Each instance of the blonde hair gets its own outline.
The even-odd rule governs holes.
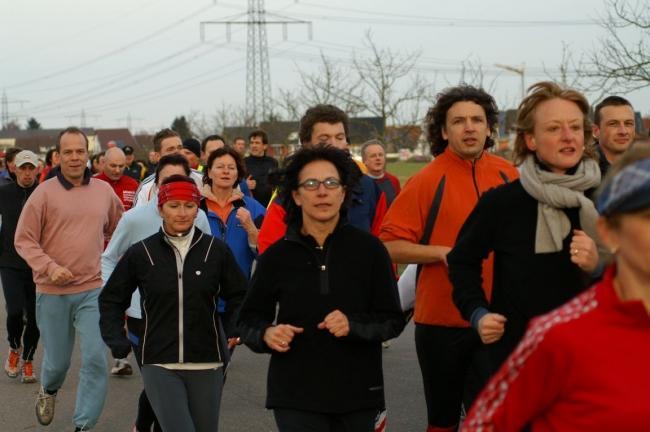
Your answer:
[[[589,157],[596,158],[596,153],[593,145],[592,126],[588,116],[590,107],[589,103],[583,94],[574,89],[564,88],[554,82],[545,81],[534,84],[528,88],[528,94],[519,105],[516,122],[516,137],[514,147],[514,161],[515,165],[520,165],[532,151],[526,146],[525,135],[534,133],[535,120],[534,116],[536,109],[541,103],[549,100],[558,98],[572,102],[576,104],[583,114],[583,123],[584,141],[585,149],[583,158]]]

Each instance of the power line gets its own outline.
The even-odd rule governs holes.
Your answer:
[[[44,103],[29,110],[30,113],[37,113],[49,111],[88,100],[114,92],[116,85],[121,90],[142,83],[146,80],[168,73],[174,70],[188,65],[192,62],[204,57],[212,52],[214,47],[221,46],[210,43],[210,46],[190,58],[180,60],[166,65],[165,69],[155,69],[148,74],[124,83],[123,81],[128,78],[133,78],[133,75],[125,74],[108,82],[105,82],[96,86],[71,95],[67,95],[63,98]],[[152,66],[179,58],[178,57],[187,53],[180,50],[139,68],[136,74],[140,74],[152,70]],[[198,43],[192,47],[190,51],[205,45]]]
[[[74,71],[84,68],[126,51],[132,48],[150,40],[170,30],[180,24],[200,14],[213,7],[212,5],[201,8],[157,30],[130,43],[92,58],[88,60],[67,68],[62,69],[55,72],[44,75],[40,77],[17,83],[6,87],[12,89],[21,87],[38,82],[46,80]]]
[[[442,17],[393,13],[334,6],[330,4],[324,5],[311,2],[299,1],[298,4],[314,8],[323,9],[328,11],[335,10],[346,12],[350,12],[364,15],[364,17],[345,17],[319,16],[320,19],[344,20],[358,22],[361,20],[372,20],[372,18],[364,18],[369,15],[373,15],[378,17],[389,18],[389,20],[373,22],[388,24],[392,21],[401,25],[412,25],[419,21],[424,25],[456,26],[461,27],[471,26],[476,27],[486,26],[491,27],[495,26],[506,27],[553,26],[594,26],[600,25],[598,21],[590,19],[550,20],[504,20],[474,19],[451,17]],[[311,18],[317,18],[313,15],[310,15]],[[293,15],[301,15],[298,12]]]
[[[14,62],[25,57],[33,57],[37,54],[41,53],[55,47],[59,48],[63,45],[67,44],[67,40],[73,40],[86,35],[90,32],[95,32],[104,27],[113,26],[116,20],[121,20],[133,14],[160,2],[162,0],[153,0],[149,2],[140,4],[135,7],[120,14],[110,20],[98,25],[96,24],[58,40],[55,42],[49,39],[50,45],[45,45],[39,44],[39,47],[33,50],[23,50],[23,54],[16,57],[5,57],[0,59],[0,63],[9,62]]]

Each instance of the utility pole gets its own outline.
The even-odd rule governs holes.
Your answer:
[[[95,120],[100,117],[101,117],[101,115],[95,114],[87,114],[85,110],[85,109],[82,108],[79,114],[74,114],[66,115],[65,117],[70,121],[75,118],[79,118],[79,127],[83,129],[87,127],[87,117],[91,117],[95,119]]]
[[[295,19],[266,12],[264,5],[264,0],[248,0],[248,8],[247,13],[236,16],[232,19],[223,21],[206,21],[200,23],[201,42],[205,41],[205,24],[218,24],[225,25],[227,41],[231,41],[231,25],[245,25],[247,29],[247,46],[246,103],[248,115],[257,125],[261,120],[268,120],[272,113],[271,83],[266,25],[283,25],[283,39],[287,41],[287,27],[291,24],[304,24],[308,25],[309,39],[312,40],[312,29],[311,22]],[[268,20],[267,15],[282,19]]]
[[[8,101],[7,96],[5,91],[3,90],[1,102],[1,125],[3,130],[9,122],[9,114]]]
[[[129,131],[132,131],[133,125],[133,120],[138,121],[143,119],[141,118],[133,118],[130,112],[128,112],[126,117],[120,118],[116,120],[119,121],[126,121],[126,126]]]
[[[522,65],[518,67],[517,66],[513,66],[501,64],[495,64],[494,66],[514,73],[521,76],[521,99],[525,98],[525,63],[522,63]]]
[[[25,100],[9,100],[5,90],[3,90],[2,95],[0,99],[0,125],[1,129],[6,129],[10,121],[11,115],[10,116],[9,105],[11,103],[19,103],[22,109],[23,103],[29,102]]]

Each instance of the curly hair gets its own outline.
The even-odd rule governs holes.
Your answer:
[[[437,156],[445,151],[448,144],[448,140],[444,139],[442,132],[445,125],[447,113],[455,103],[464,101],[473,102],[482,107],[485,113],[489,129],[493,133],[495,132],[498,119],[498,109],[495,101],[493,97],[482,89],[469,85],[464,84],[457,86],[448,88],[437,94],[435,105],[428,110],[425,120],[425,126],[432,156]],[[491,137],[487,137],[484,149],[490,148],[494,145],[494,141]]]
[[[576,90],[562,87],[556,83],[547,81],[543,81],[534,84],[528,88],[528,94],[519,105],[516,122],[516,137],[514,147],[514,161],[515,165],[520,165],[526,159],[527,155],[534,152],[528,149],[524,136],[533,134],[535,125],[535,119],[534,115],[537,107],[544,102],[553,99],[562,99],[576,104],[583,114],[583,129],[585,150],[583,158],[588,157],[595,158],[596,154],[593,146],[592,127],[589,117],[589,103],[583,94]]]
[[[233,185],[233,188],[246,177],[247,174],[245,166],[240,154],[230,146],[219,148],[211,152],[208,158],[204,172],[203,179],[203,183],[212,186],[212,180],[209,176],[209,173],[215,160],[227,155],[231,156],[235,162],[237,170],[237,177],[236,181]]]
[[[286,210],[285,223],[294,226],[302,223],[302,211],[293,200],[292,192],[297,190],[299,186],[299,175],[303,168],[310,163],[317,161],[327,161],[334,165],[338,173],[342,185],[345,189],[345,199],[340,211],[342,217],[347,216],[347,209],[350,203],[353,189],[357,186],[362,174],[356,163],[347,152],[328,145],[320,144],[315,146],[304,147],[286,159],[282,169],[269,174],[269,183],[278,187],[278,199]]]

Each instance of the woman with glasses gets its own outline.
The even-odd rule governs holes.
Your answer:
[[[241,312],[239,322],[242,339],[253,351],[271,354],[266,406],[274,411],[276,422],[281,432],[303,430],[373,432],[375,418],[384,406],[381,342],[396,337],[404,327],[390,259],[381,242],[370,234],[353,227],[347,223],[346,215],[350,192],[359,179],[359,172],[348,154],[332,147],[318,146],[299,150],[289,161],[280,176],[280,195],[287,204],[287,232],[284,238],[271,246],[260,258]]]

